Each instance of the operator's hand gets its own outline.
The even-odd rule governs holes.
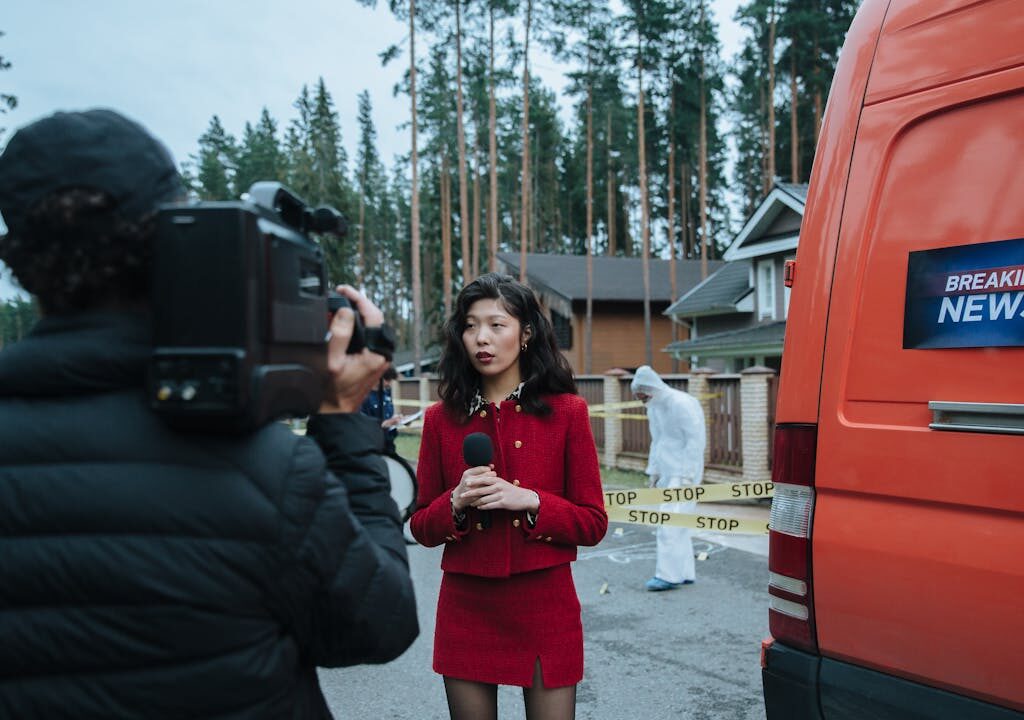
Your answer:
[[[384,420],[381,424],[383,429],[389,429],[394,427],[401,423],[404,417],[403,415],[395,415],[390,418]]]
[[[508,482],[491,471],[471,477],[467,483],[468,488],[461,496],[463,501],[480,510],[495,510],[502,509],[514,511],[527,511],[535,514],[539,509],[539,496],[535,491],[523,488]]]
[[[385,358],[364,348],[360,353],[351,355],[345,352],[354,329],[354,314],[352,309],[342,307],[334,314],[329,327],[330,337],[327,350],[328,380],[324,398],[319,411],[323,414],[356,412],[372,388],[377,385],[389,362]],[[383,312],[361,293],[349,285],[341,285],[336,288],[339,293],[346,297],[360,314],[365,327],[380,326],[384,321]]]

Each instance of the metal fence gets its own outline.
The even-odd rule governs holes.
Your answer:
[[[707,403],[708,466],[733,471],[742,468],[741,400],[739,375],[719,375],[708,378],[708,398],[698,398]],[[620,423],[622,440],[621,453],[628,456],[646,456],[650,448],[650,434],[645,412],[642,407],[609,410],[622,416],[615,419]],[[419,409],[419,378],[400,378],[392,387],[398,413],[409,414]],[[576,381],[579,392],[589,406],[604,404],[604,376],[577,376]],[[772,445],[775,417],[775,403],[778,381],[774,376],[768,383],[769,468],[772,460]],[[605,440],[605,417],[590,417],[591,428],[599,451],[603,451]],[[618,384],[618,399],[623,402],[634,400],[629,388],[632,377],[627,375],[615,379]],[[667,375],[662,377],[669,386],[685,391],[689,389],[688,375]],[[430,402],[437,401],[438,378],[428,378]],[[402,404],[402,400],[409,400],[411,404]]]
[[[707,426],[709,449],[709,466],[717,466],[725,468],[742,468],[741,409],[740,380],[738,376],[715,376],[708,380],[709,390]]]
[[[575,380],[580,394],[589,406],[604,404],[604,378],[600,376],[577,376]],[[604,448],[605,437],[604,418],[590,416],[590,424],[596,444],[599,448]]]

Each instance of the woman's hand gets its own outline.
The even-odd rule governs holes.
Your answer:
[[[459,483],[454,489],[452,495],[452,508],[459,513],[464,512],[467,507],[474,506],[474,501],[478,498],[480,485],[484,478],[497,478],[492,466],[479,466],[466,469]]]
[[[463,498],[471,506],[483,511],[502,509],[514,511],[526,511],[535,514],[539,509],[539,497],[536,492],[513,484],[499,477],[493,471],[486,473],[482,473],[469,478],[467,484],[468,489],[464,493]],[[463,480],[467,480],[465,474]]]

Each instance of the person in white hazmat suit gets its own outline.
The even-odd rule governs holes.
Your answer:
[[[651,433],[651,445],[647,469],[650,487],[671,488],[701,484],[703,475],[706,428],[704,412],[698,400],[691,395],[666,384],[650,366],[639,367],[631,383],[631,393],[645,404]],[[695,563],[690,529],[662,526],[656,530],[657,552],[655,575],[645,584],[648,591],[658,591],[674,589],[695,582]],[[695,513],[696,502],[662,504],[661,509],[668,512]]]

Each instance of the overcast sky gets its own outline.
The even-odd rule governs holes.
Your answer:
[[[0,118],[0,127],[7,128],[0,145],[15,128],[58,110],[112,107],[141,122],[166,143],[179,163],[188,159],[215,113],[230,133],[240,138],[246,121],[255,124],[264,105],[283,129],[294,115],[292,105],[304,84],[313,86],[322,75],[340,114],[344,145],[355,154],[357,94],[365,89],[370,93],[382,158],[389,167],[395,155],[409,152],[409,131],[397,129],[410,113],[407,96],[393,97],[392,90],[408,62],[402,57],[382,69],[377,53],[393,44],[407,45],[407,26],[391,17],[383,0],[375,10],[363,7],[354,0],[178,0],[174,3],[139,0],[10,0],[0,18],[0,53],[13,67],[0,73],[0,90],[18,97],[18,108]],[[727,60],[738,48],[742,36],[732,17],[740,0],[712,0]],[[531,65],[556,92],[564,86],[563,68],[549,57],[537,56]],[[0,271],[0,301],[10,295],[11,287]],[[417,39],[417,53],[422,57],[428,42]]]

